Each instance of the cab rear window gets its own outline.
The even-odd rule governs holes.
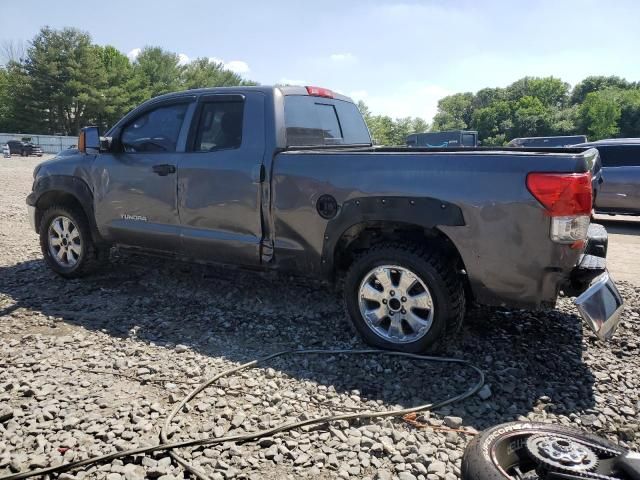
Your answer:
[[[313,146],[336,145],[367,145],[371,143],[369,133],[365,123],[357,107],[352,103],[344,101],[310,96],[286,96],[284,109],[287,140],[287,146]]]

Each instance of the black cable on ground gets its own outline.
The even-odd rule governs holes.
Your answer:
[[[369,349],[360,350],[338,349],[311,349],[309,350],[295,350],[278,352],[226,370],[199,385],[180,402],[176,406],[167,417],[160,433],[160,444],[153,446],[139,448],[100,456],[47,468],[3,476],[0,480],[18,480],[50,474],[61,473],[94,464],[106,462],[119,458],[159,451],[168,451],[174,460],[193,475],[202,480],[210,480],[206,473],[188,463],[188,461],[176,453],[175,449],[186,447],[209,445],[231,442],[243,443],[274,435],[278,433],[305,426],[321,424],[341,420],[370,419],[404,415],[420,411],[432,410],[468,398],[480,390],[484,384],[484,372],[466,360],[446,357],[436,357],[398,352]],[[169,443],[167,433],[173,419],[188,402],[219,379],[269,361],[275,358],[290,355],[310,355],[310,354],[333,355],[374,355],[403,357],[426,362],[454,363],[473,369],[478,375],[478,381],[465,392],[438,402],[408,408],[380,412],[370,411],[326,416],[286,423],[269,429],[217,438],[209,438]]]

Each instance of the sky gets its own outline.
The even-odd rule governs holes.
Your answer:
[[[71,26],[89,32],[95,43],[113,45],[131,58],[144,46],[159,46],[180,54],[182,63],[198,57],[214,58],[245,77],[265,84],[284,83],[323,86],[364,101],[373,113],[395,117],[420,116],[430,121],[437,110],[437,100],[448,94],[506,85],[524,76],[556,76],[573,85],[588,75],[617,75],[633,81],[640,80],[640,28],[636,25],[640,14],[640,3],[636,0],[528,0],[462,0],[404,1],[378,0],[252,1],[182,0],[178,2],[164,2],[160,0],[112,0],[101,2],[85,2],[66,0],[0,0],[0,40],[29,41],[44,24],[56,28]]]

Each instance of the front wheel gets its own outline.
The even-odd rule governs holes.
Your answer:
[[[354,327],[366,343],[375,347],[412,353],[422,353],[443,337],[447,331],[457,330],[464,315],[465,297],[461,282],[454,270],[440,253],[427,251],[418,246],[390,244],[381,244],[368,250],[353,262],[345,278],[345,302]]]
[[[92,239],[88,222],[84,214],[76,209],[63,206],[55,206],[46,210],[43,214],[40,222],[39,231],[41,249],[46,262],[51,269],[60,275],[67,278],[74,278],[82,276],[96,270],[106,259],[105,250],[98,249]]]

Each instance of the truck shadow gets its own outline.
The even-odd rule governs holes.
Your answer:
[[[265,276],[121,254],[112,255],[113,265],[104,272],[82,280],[64,280],[49,271],[42,260],[33,260],[0,269],[0,293],[4,298],[4,309],[0,309],[0,322],[10,322],[23,309],[58,318],[65,323],[123,338],[132,337],[161,347],[182,344],[207,357],[245,362],[282,350],[305,348],[366,348],[349,330],[340,296],[331,289],[284,276]],[[594,375],[582,359],[584,344],[581,321],[575,314],[556,312],[503,311],[467,322],[460,334],[442,346],[437,355],[464,358],[485,371],[492,394],[486,401],[477,396],[443,409],[441,413],[462,416],[465,424],[479,429],[542,410],[569,416],[594,407]],[[387,357],[336,357],[328,362],[326,358],[285,357],[270,365],[291,378],[325,385],[347,395],[355,394],[387,406],[400,405],[405,407],[440,400],[462,392],[475,381],[473,371],[449,364],[435,365]]]

